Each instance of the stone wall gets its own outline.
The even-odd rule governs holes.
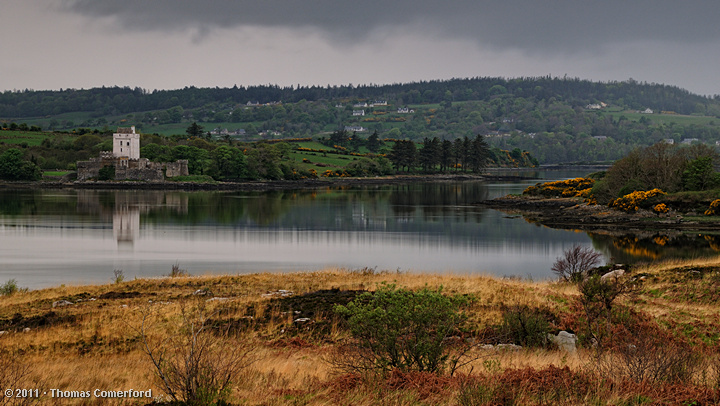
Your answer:
[[[188,160],[178,160],[175,162],[165,164],[166,168],[165,176],[169,178],[179,176],[188,176],[189,174],[188,164]]]
[[[115,180],[134,180],[155,182],[159,182],[164,181],[165,178],[162,169],[154,168],[117,168],[116,166]]]
[[[98,178],[100,169],[107,166],[115,165],[115,180],[135,180],[153,182],[160,182],[164,181],[166,177],[185,176],[189,174],[187,160],[180,160],[170,163],[161,163],[151,162],[145,158],[141,158],[137,160],[131,160],[112,157],[101,153],[100,158],[93,158],[87,161],[78,161],[76,165],[77,167],[77,181],[86,181]]]

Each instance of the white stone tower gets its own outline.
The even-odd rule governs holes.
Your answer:
[[[113,156],[116,158],[125,158],[131,160],[138,160],[140,157],[140,136],[135,131],[135,126],[130,127],[122,127],[118,128],[118,132],[113,134]]]

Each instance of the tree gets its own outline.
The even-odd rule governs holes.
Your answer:
[[[484,137],[480,135],[477,135],[474,140],[470,141],[470,150],[467,156],[468,165],[473,172],[478,173],[482,171],[486,167],[488,159],[490,155],[490,148]]]
[[[429,172],[433,170],[434,166],[438,164],[440,160],[440,143],[437,137],[435,137],[432,139],[425,138],[423,145],[418,154],[418,159],[419,163],[422,167],[424,172]]]
[[[705,190],[714,187],[718,184],[718,175],[714,170],[711,157],[701,157],[689,162],[684,170],[682,175],[683,189],[688,190]]]
[[[415,164],[417,152],[415,142],[404,140],[396,141],[389,155],[389,158],[398,171],[404,168],[409,172]]]
[[[446,172],[451,165],[453,156],[452,149],[452,142],[448,140],[443,140],[441,144],[440,159],[440,172]]]
[[[581,282],[588,271],[600,263],[602,255],[596,252],[590,247],[575,244],[570,248],[565,250],[562,257],[558,257],[551,270],[563,280],[569,282]]]
[[[186,129],[186,133],[191,137],[202,137],[203,135],[203,127],[199,125],[195,122],[194,122]]]
[[[224,145],[217,148],[211,152],[212,162],[213,160],[212,171],[213,177],[224,180],[238,180],[246,177],[246,165],[244,153],[236,148],[225,146]]]
[[[367,147],[371,152],[376,153],[378,152],[382,144],[382,142],[379,138],[378,134],[376,129],[369,137],[367,141]]]
[[[42,171],[37,165],[22,158],[23,153],[19,149],[11,148],[4,152],[0,157],[0,179],[15,181],[23,180],[26,181],[34,181],[42,179]]]

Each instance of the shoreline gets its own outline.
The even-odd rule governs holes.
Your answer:
[[[481,175],[463,174],[451,175],[399,175],[383,177],[365,178],[330,178],[318,179],[230,182],[204,183],[166,181],[162,182],[106,181],[77,181],[73,182],[51,181],[27,182],[0,182],[0,188],[55,189],[115,189],[138,190],[203,190],[252,191],[275,190],[308,189],[339,186],[375,186],[431,182],[478,181],[511,181],[534,180],[538,178],[512,175],[503,175],[485,174]]]
[[[657,230],[700,231],[718,231],[718,223],[713,221],[704,222],[685,219],[682,213],[675,212],[659,215],[647,210],[640,210],[634,213],[627,213],[613,209],[605,205],[587,205],[575,198],[544,198],[508,195],[500,198],[479,202],[479,205],[514,215],[521,215],[528,221],[552,228],[561,229],[579,229],[585,231],[640,231]]]

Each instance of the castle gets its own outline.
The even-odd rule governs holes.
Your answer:
[[[180,160],[170,163],[162,163],[152,162],[145,158],[140,158],[140,135],[135,132],[135,126],[127,128],[118,128],[117,133],[113,133],[113,151],[101,151],[98,158],[92,158],[88,161],[77,161],[77,180],[82,181],[97,179],[102,168],[114,165],[115,171],[115,180],[164,181],[166,177],[185,176],[189,174],[187,160]]]

